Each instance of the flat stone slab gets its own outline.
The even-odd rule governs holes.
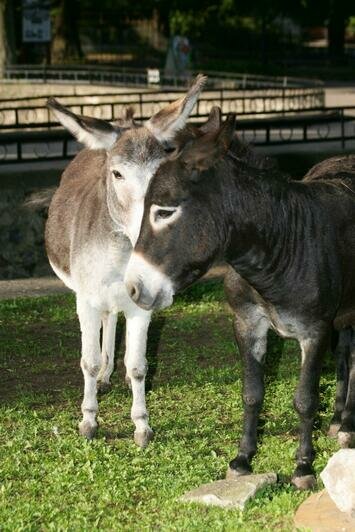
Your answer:
[[[234,508],[243,509],[245,505],[258,491],[266,486],[277,482],[277,475],[274,473],[267,473],[263,474],[253,474],[240,476],[233,479],[220,480],[207,484],[205,484],[188,492],[181,497],[179,501],[186,502],[191,502],[222,507],[230,509]]]
[[[348,514],[339,510],[325,489],[323,491],[313,494],[300,505],[294,517],[294,523],[297,528],[310,530],[313,532],[355,532],[355,519],[351,518]]]

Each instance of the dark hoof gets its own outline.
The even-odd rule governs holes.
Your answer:
[[[101,395],[108,393],[111,390],[112,386],[110,382],[101,381],[97,381],[97,392]]]
[[[152,429],[148,428],[143,431],[137,432],[139,431],[134,431],[134,440],[137,446],[141,448],[146,448],[149,443],[149,442],[153,440],[154,436]]]
[[[229,463],[229,467],[227,471],[227,475],[231,480],[232,476],[235,478],[238,476],[247,475],[252,473],[252,468],[246,457],[242,456],[239,456],[233,460]]]
[[[328,430],[328,436],[331,438],[336,438],[340,427],[340,423],[331,423]]]
[[[337,435],[339,445],[343,448],[354,448],[355,446],[355,432],[351,431],[352,432],[344,431],[340,429]]]
[[[125,382],[129,389],[132,390],[132,386],[130,377],[126,374],[125,377]]]
[[[240,476],[244,476],[252,473],[251,472],[251,471],[246,472],[234,469],[233,469],[229,466],[226,473],[225,478],[227,480],[235,480],[239,478]]]
[[[98,425],[97,424],[93,425],[92,425],[87,421],[81,421],[79,424],[79,434],[89,440],[93,439],[96,433]]]
[[[317,483],[315,476],[312,473],[311,475],[297,476],[292,477],[292,483],[297,489],[302,490],[313,490]]]

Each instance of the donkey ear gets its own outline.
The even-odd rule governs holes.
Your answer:
[[[47,105],[54,114],[59,122],[82,143],[87,147],[93,149],[110,149],[119,135],[119,130],[114,128],[109,122],[95,118],[79,115],[77,115],[62,105],[54,98],[50,98],[47,102]]]
[[[225,121],[221,127],[218,134],[217,138],[217,142],[220,150],[222,152],[222,156],[226,154],[230,147],[235,133],[236,125],[236,113],[228,113]]]
[[[220,107],[216,106],[213,106],[210,111],[207,121],[198,129],[204,134],[220,129],[221,125],[222,116]]]
[[[148,120],[145,125],[160,142],[166,142],[172,139],[178,131],[184,127],[189,116],[198,98],[201,91],[207,80],[206,76],[199,74],[195,79],[187,94],[183,97],[168,105],[159,111]]]
[[[210,132],[194,141],[191,141],[183,150],[180,155],[182,161],[190,170],[196,179],[196,171],[199,172],[206,170],[215,164],[220,159],[225,156],[232,142],[234,134],[236,117],[234,113],[230,113],[220,128],[215,132]]]

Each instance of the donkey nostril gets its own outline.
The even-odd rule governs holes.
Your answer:
[[[139,300],[140,294],[140,288],[138,284],[139,283],[131,283],[128,290],[131,298],[135,302]]]

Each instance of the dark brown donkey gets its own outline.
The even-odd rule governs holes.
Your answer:
[[[137,242],[126,271],[125,283],[133,301],[146,310],[170,305],[176,292],[198,279],[216,259],[221,258],[230,263],[233,273],[225,279],[227,297],[235,313],[235,334],[244,365],[243,399],[244,403],[244,427],[238,455],[230,464],[231,475],[250,473],[252,456],[256,453],[258,419],[264,396],[263,363],[268,329],[272,328],[281,336],[298,339],[301,347],[302,359],[300,379],[293,403],[300,417],[300,442],[293,482],[300,489],[314,486],[312,431],[319,398],[319,381],[323,354],[329,346],[333,328],[350,331],[355,327],[355,172],[346,172],[337,179],[328,179],[325,171],[323,179],[298,182],[281,178],[276,173],[250,168],[229,149],[234,134],[235,118],[231,114],[220,129],[191,142],[159,167],[151,181],[147,191],[142,225]],[[349,377],[338,436],[343,447],[353,445],[355,438],[355,340],[352,332],[348,344]]]

